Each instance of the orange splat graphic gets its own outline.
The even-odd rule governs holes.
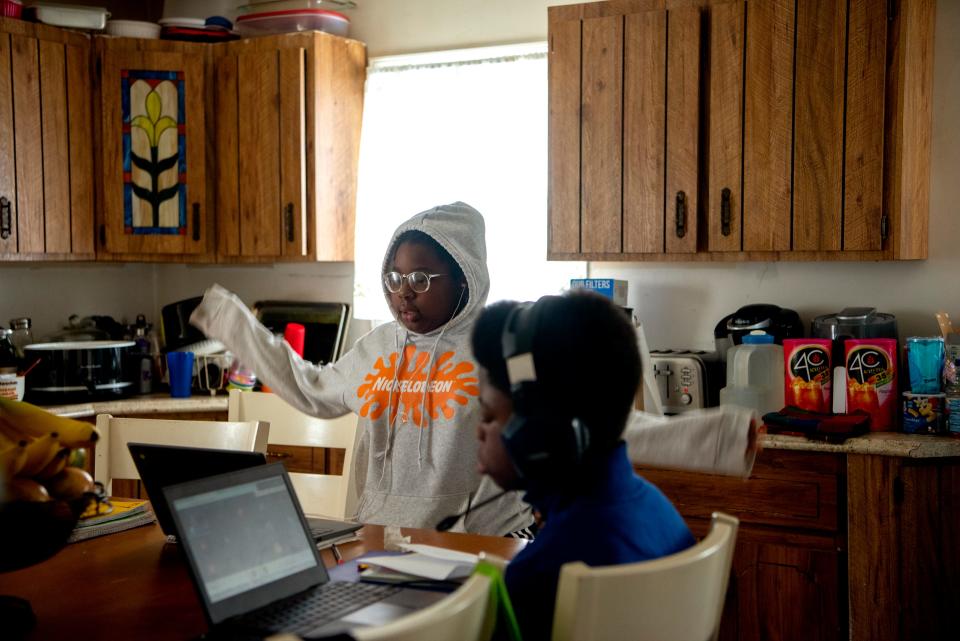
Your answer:
[[[429,363],[430,355],[427,351],[417,351],[413,345],[406,347],[399,373],[397,370],[398,353],[389,354],[387,364],[381,356],[374,365],[374,371],[365,376],[365,381],[357,390],[358,397],[366,400],[358,414],[375,420],[380,418],[391,403],[389,419],[392,423],[399,412],[416,426],[423,427],[426,423],[423,407],[432,419],[438,419],[441,413],[448,420],[454,417],[458,406],[466,406],[470,396],[479,396],[478,380],[474,374],[474,365],[467,361],[453,362],[454,352],[445,352],[438,355],[431,368]]]

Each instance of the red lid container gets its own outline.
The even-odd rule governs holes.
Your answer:
[[[22,2],[19,0],[0,0],[0,17],[15,18],[20,19],[22,12]]]

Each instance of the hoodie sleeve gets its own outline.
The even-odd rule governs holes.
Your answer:
[[[283,339],[275,336],[259,322],[248,308],[238,297],[219,285],[215,285],[206,291],[203,300],[190,317],[190,322],[207,336],[223,343],[245,366],[250,368],[282,398],[296,408],[310,415],[322,418],[335,418],[353,410],[345,402],[347,381],[342,372],[349,371],[350,352],[336,363],[321,368],[299,357]]]
[[[719,408],[685,413],[680,416],[661,417],[635,412],[623,435],[627,443],[628,455],[632,463],[667,468],[746,477],[751,473],[756,452],[748,449],[752,419],[756,417],[752,411],[732,406]]]

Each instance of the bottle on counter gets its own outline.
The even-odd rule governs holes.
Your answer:
[[[26,317],[12,319],[10,323],[12,330],[11,340],[16,352],[17,358],[21,359],[25,358],[24,347],[34,342],[31,327],[31,319]]]
[[[145,395],[153,392],[154,368],[154,361],[151,342],[148,334],[152,328],[146,321],[145,315],[141,314],[136,317],[135,325],[131,326],[132,332],[132,338],[135,344],[134,351],[138,356],[136,362],[138,370],[138,394]]]
[[[19,359],[17,358],[15,349],[10,339],[12,334],[12,330],[5,328],[0,328],[0,396],[17,400],[17,376]]]
[[[246,367],[240,362],[238,358],[235,358],[229,370],[227,389],[237,389],[243,391],[252,391],[256,385],[257,379],[256,374],[250,369]]]
[[[949,434],[956,437],[960,437],[960,345],[951,343],[948,339],[946,347],[946,354],[944,372],[944,387],[945,397],[944,402],[947,426]]]
[[[756,330],[742,337],[742,344],[730,348],[727,355],[727,386],[720,390],[720,405],[736,405],[757,411],[761,416],[766,413],[780,411],[784,405],[784,359],[782,346],[774,343],[775,336]]]

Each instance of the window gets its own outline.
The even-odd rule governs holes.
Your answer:
[[[526,300],[561,291],[571,278],[585,276],[585,262],[546,262],[547,222],[547,76],[546,43],[530,45],[488,48],[374,59],[368,72],[359,165],[355,261],[355,317],[382,320],[391,318],[380,284],[381,261],[395,227],[412,215],[436,205],[460,200],[468,203],[484,214],[491,287],[488,303],[503,299]]]

